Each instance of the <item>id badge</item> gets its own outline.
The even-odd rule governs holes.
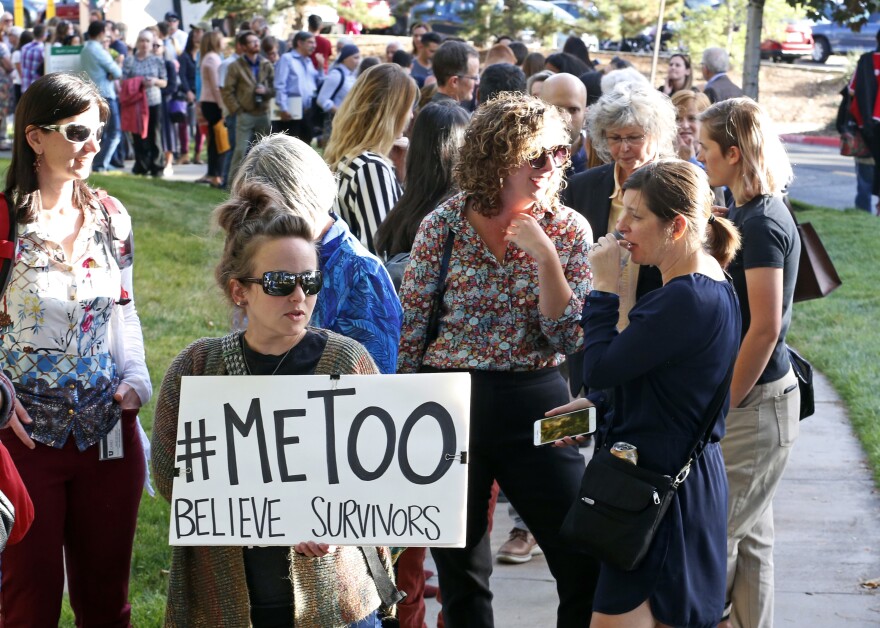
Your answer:
[[[108,434],[99,441],[99,461],[119,459],[123,458],[122,420],[118,420]]]

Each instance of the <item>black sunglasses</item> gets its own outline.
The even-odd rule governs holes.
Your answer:
[[[566,162],[569,157],[569,146],[561,145],[547,149],[542,149],[541,153],[536,157],[528,160],[529,165],[534,169],[541,169],[545,166],[549,155],[553,167],[560,167]]]
[[[74,143],[83,143],[87,141],[94,135],[97,141],[100,142],[103,134],[104,127],[104,123],[100,123],[97,127],[93,128],[87,125],[76,123],[68,123],[59,125],[44,125],[40,127],[45,130],[54,131],[61,133],[67,141]]]
[[[318,294],[323,284],[322,272],[318,270],[313,270],[300,273],[292,273],[284,271],[270,271],[263,273],[262,278],[242,277],[239,281],[261,285],[265,294],[272,296],[288,296],[293,293],[298,283],[302,288],[304,293],[309,296]]]

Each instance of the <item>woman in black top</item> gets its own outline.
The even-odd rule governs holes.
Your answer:
[[[728,186],[735,200],[725,212],[742,234],[742,247],[728,268],[740,301],[743,336],[731,386],[730,412],[722,445],[729,482],[727,611],[735,625],[772,625],[773,606],[773,522],[772,499],[798,432],[800,396],[784,342],[791,320],[793,295],[801,246],[794,219],[783,202],[783,191],[793,177],[789,160],[763,109],[749,98],[737,98],[717,103],[701,114],[700,156],[712,186]]]
[[[198,71],[197,59],[201,35],[201,30],[193,29],[189,33],[183,53],[178,58],[179,66],[179,79],[180,91],[184,96],[187,103],[187,122],[180,125],[180,164],[186,164],[190,163],[201,164],[200,156],[205,136],[196,121],[196,105],[197,99],[196,78]],[[194,151],[192,161],[189,156],[189,140],[191,135],[194,141]]]

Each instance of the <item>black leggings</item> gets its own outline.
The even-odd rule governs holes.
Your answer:
[[[200,102],[202,114],[208,123],[207,138],[207,176],[212,177],[221,177],[223,173],[222,168],[222,155],[217,152],[217,147],[213,126],[223,119],[222,111],[220,107],[217,103],[209,102]]]
[[[593,596],[599,569],[597,560],[563,545],[558,535],[563,519],[576,497],[585,466],[584,460],[576,448],[534,447],[533,442],[533,425],[547,410],[569,402],[567,386],[556,368],[527,372],[471,372],[471,427],[468,469],[467,544],[464,549],[433,548],[432,553],[438,569],[445,625],[449,628],[468,626],[492,627],[494,623],[489,585],[492,563],[488,531],[487,510],[492,482],[496,480],[541,546],[556,582],[559,598],[558,627],[586,627],[590,624]]]

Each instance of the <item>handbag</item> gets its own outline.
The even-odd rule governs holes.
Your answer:
[[[813,375],[813,367],[803,356],[791,347],[786,345],[786,347],[793,371],[797,379],[800,396],[800,404],[799,421],[815,414],[815,409]]]
[[[793,298],[794,302],[800,302],[824,297],[840,286],[842,282],[828,253],[811,223],[798,223],[797,227],[801,242],[801,251],[797,278]]]
[[[187,121],[187,104],[184,100],[176,99],[172,99],[168,101],[168,110],[169,118],[172,123],[182,123]]]
[[[797,228],[801,243],[801,248],[798,271],[793,298],[795,303],[824,297],[841,285],[842,281],[839,276],[828,253],[811,223],[799,223],[787,196],[784,196],[784,201],[790,212]]]
[[[856,158],[866,158],[871,156],[870,150],[861,132],[854,124],[840,135],[840,154],[843,156],[850,156]]]
[[[216,150],[218,154],[221,154],[229,151],[231,147],[229,139],[228,130],[223,119],[221,119],[213,125],[212,130],[214,135]]]
[[[563,541],[570,547],[584,551],[616,569],[627,571],[636,570],[647,554],[659,526],[678,488],[687,478],[692,464],[698,460],[708,442],[730,388],[735,360],[735,355],[724,381],[717,390],[686,463],[674,477],[649,470],[613,455],[603,442],[586,467],[577,498],[567,514],[560,531]]]

